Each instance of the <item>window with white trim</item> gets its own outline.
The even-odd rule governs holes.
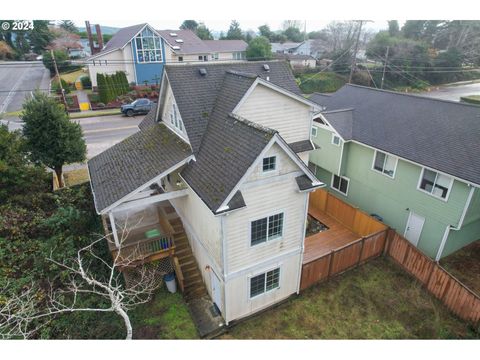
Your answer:
[[[318,129],[316,126],[312,126],[311,132],[311,136],[313,137],[317,137],[317,133]]]
[[[175,103],[172,104],[172,109],[170,115],[171,124],[175,127],[181,131],[183,131],[183,125],[182,121],[179,116],[177,107]]]
[[[331,142],[333,145],[340,146],[341,141],[340,137],[333,133],[332,134],[332,138]]]
[[[450,190],[452,183],[452,179],[451,177],[428,169],[424,168],[421,175],[421,179],[419,184],[419,188],[424,191],[434,196],[442,199],[446,199]]]
[[[265,273],[260,274],[250,278],[250,298],[252,298],[272,290],[279,288],[280,272],[280,268],[276,268]]]
[[[398,158],[387,154],[380,151],[375,151],[374,158],[373,169],[392,178],[394,177]]]
[[[262,168],[263,172],[265,172],[272,171],[276,169],[276,156],[271,156],[269,157],[263,158],[263,164]]]
[[[251,246],[266,242],[283,236],[284,212],[273,215],[260,219],[251,222]]]
[[[348,193],[349,179],[345,177],[339,176],[335,174],[333,174],[331,187],[336,190],[345,195]]]

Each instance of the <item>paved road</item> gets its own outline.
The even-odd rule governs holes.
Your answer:
[[[131,117],[131,118],[118,115],[111,116],[92,117],[83,119],[73,120],[79,122],[82,127],[87,145],[87,158],[89,159],[103,151],[139,130],[138,125],[144,116]]]
[[[44,90],[48,90],[50,75],[49,70],[44,67],[42,62],[35,61],[33,62],[0,62],[0,113],[12,112],[20,110],[25,97],[29,95],[34,90],[38,88]],[[18,121],[18,118],[11,118],[8,120]]]
[[[436,90],[429,92],[424,92],[419,95],[441,99],[443,100],[460,101],[460,97],[464,96],[473,95],[480,95],[480,82],[476,82],[478,83],[460,84],[440,87]]]

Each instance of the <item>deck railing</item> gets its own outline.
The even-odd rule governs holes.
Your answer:
[[[169,235],[165,235],[163,236],[155,237],[148,239],[141,240],[136,242],[127,244],[120,247],[120,253],[119,257],[121,261],[130,262],[142,261],[152,256],[164,254],[167,255],[173,251],[175,247],[173,236]],[[118,253],[119,249],[114,249],[111,254],[115,258]]]

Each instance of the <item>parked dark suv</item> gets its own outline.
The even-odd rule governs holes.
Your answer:
[[[126,115],[130,117],[135,115],[138,114],[145,114],[149,112],[154,105],[155,103],[151,101],[148,99],[138,99],[133,102],[129,104],[123,105],[121,107],[121,112]]]

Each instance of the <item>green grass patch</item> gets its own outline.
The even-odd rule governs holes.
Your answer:
[[[71,72],[60,73],[61,78],[67,82],[68,83],[73,83],[81,76],[88,76],[88,72],[84,71],[82,69]],[[55,77],[54,80],[56,79]]]
[[[347,77],[331,72],[320,72],[322,73],[310,74],[301,74],[297,77],[297,81],[301,90],[305,94],[310,94],[316,92],[327,93],[336,91],[344,85],[347,81]]]
[[[461,97],[460,100],[467,103],[471,104],[480,105],[480,95],[471,95],[469,96]]]
[[[169,293],[164,286],[158,290],[150,303],[142,305],[135,309],[130,313],[134,332],[134,338],[141,339],[197,339],[198,335],[196,331],[195,326],[191,318],[186,304],[183,299],[182,295],[178,292],[174,294]]]
[[[83,112],[70,113],[70,118],[73,119],[87,118],[92,117],[101,116],[116,115],[120,115],[121,113],[120,109],[108,109],[104,110],[97,110],[93,111]]]
[[[329,282],[312,287],[296,297],[277,307],[236,325],[223,337],[227,339],[265,339],[269,338],[282,339],[448,339],[479,338],[473,328],[450,313],[447,308],[432,296],[412,277],[388,260],[381,258],[367,264],[333,279]]]
[[[89,181],[88,171],[87,168],[82,168],[80,169],[72,170],[64,173],[65,185],[69,187],[72,186],[84,183]]]
[[[19,110],[17,111],[8,112],[4,113],[0,113],[0,119],[11,117],[20,117],[22,113],[22,110]]]

